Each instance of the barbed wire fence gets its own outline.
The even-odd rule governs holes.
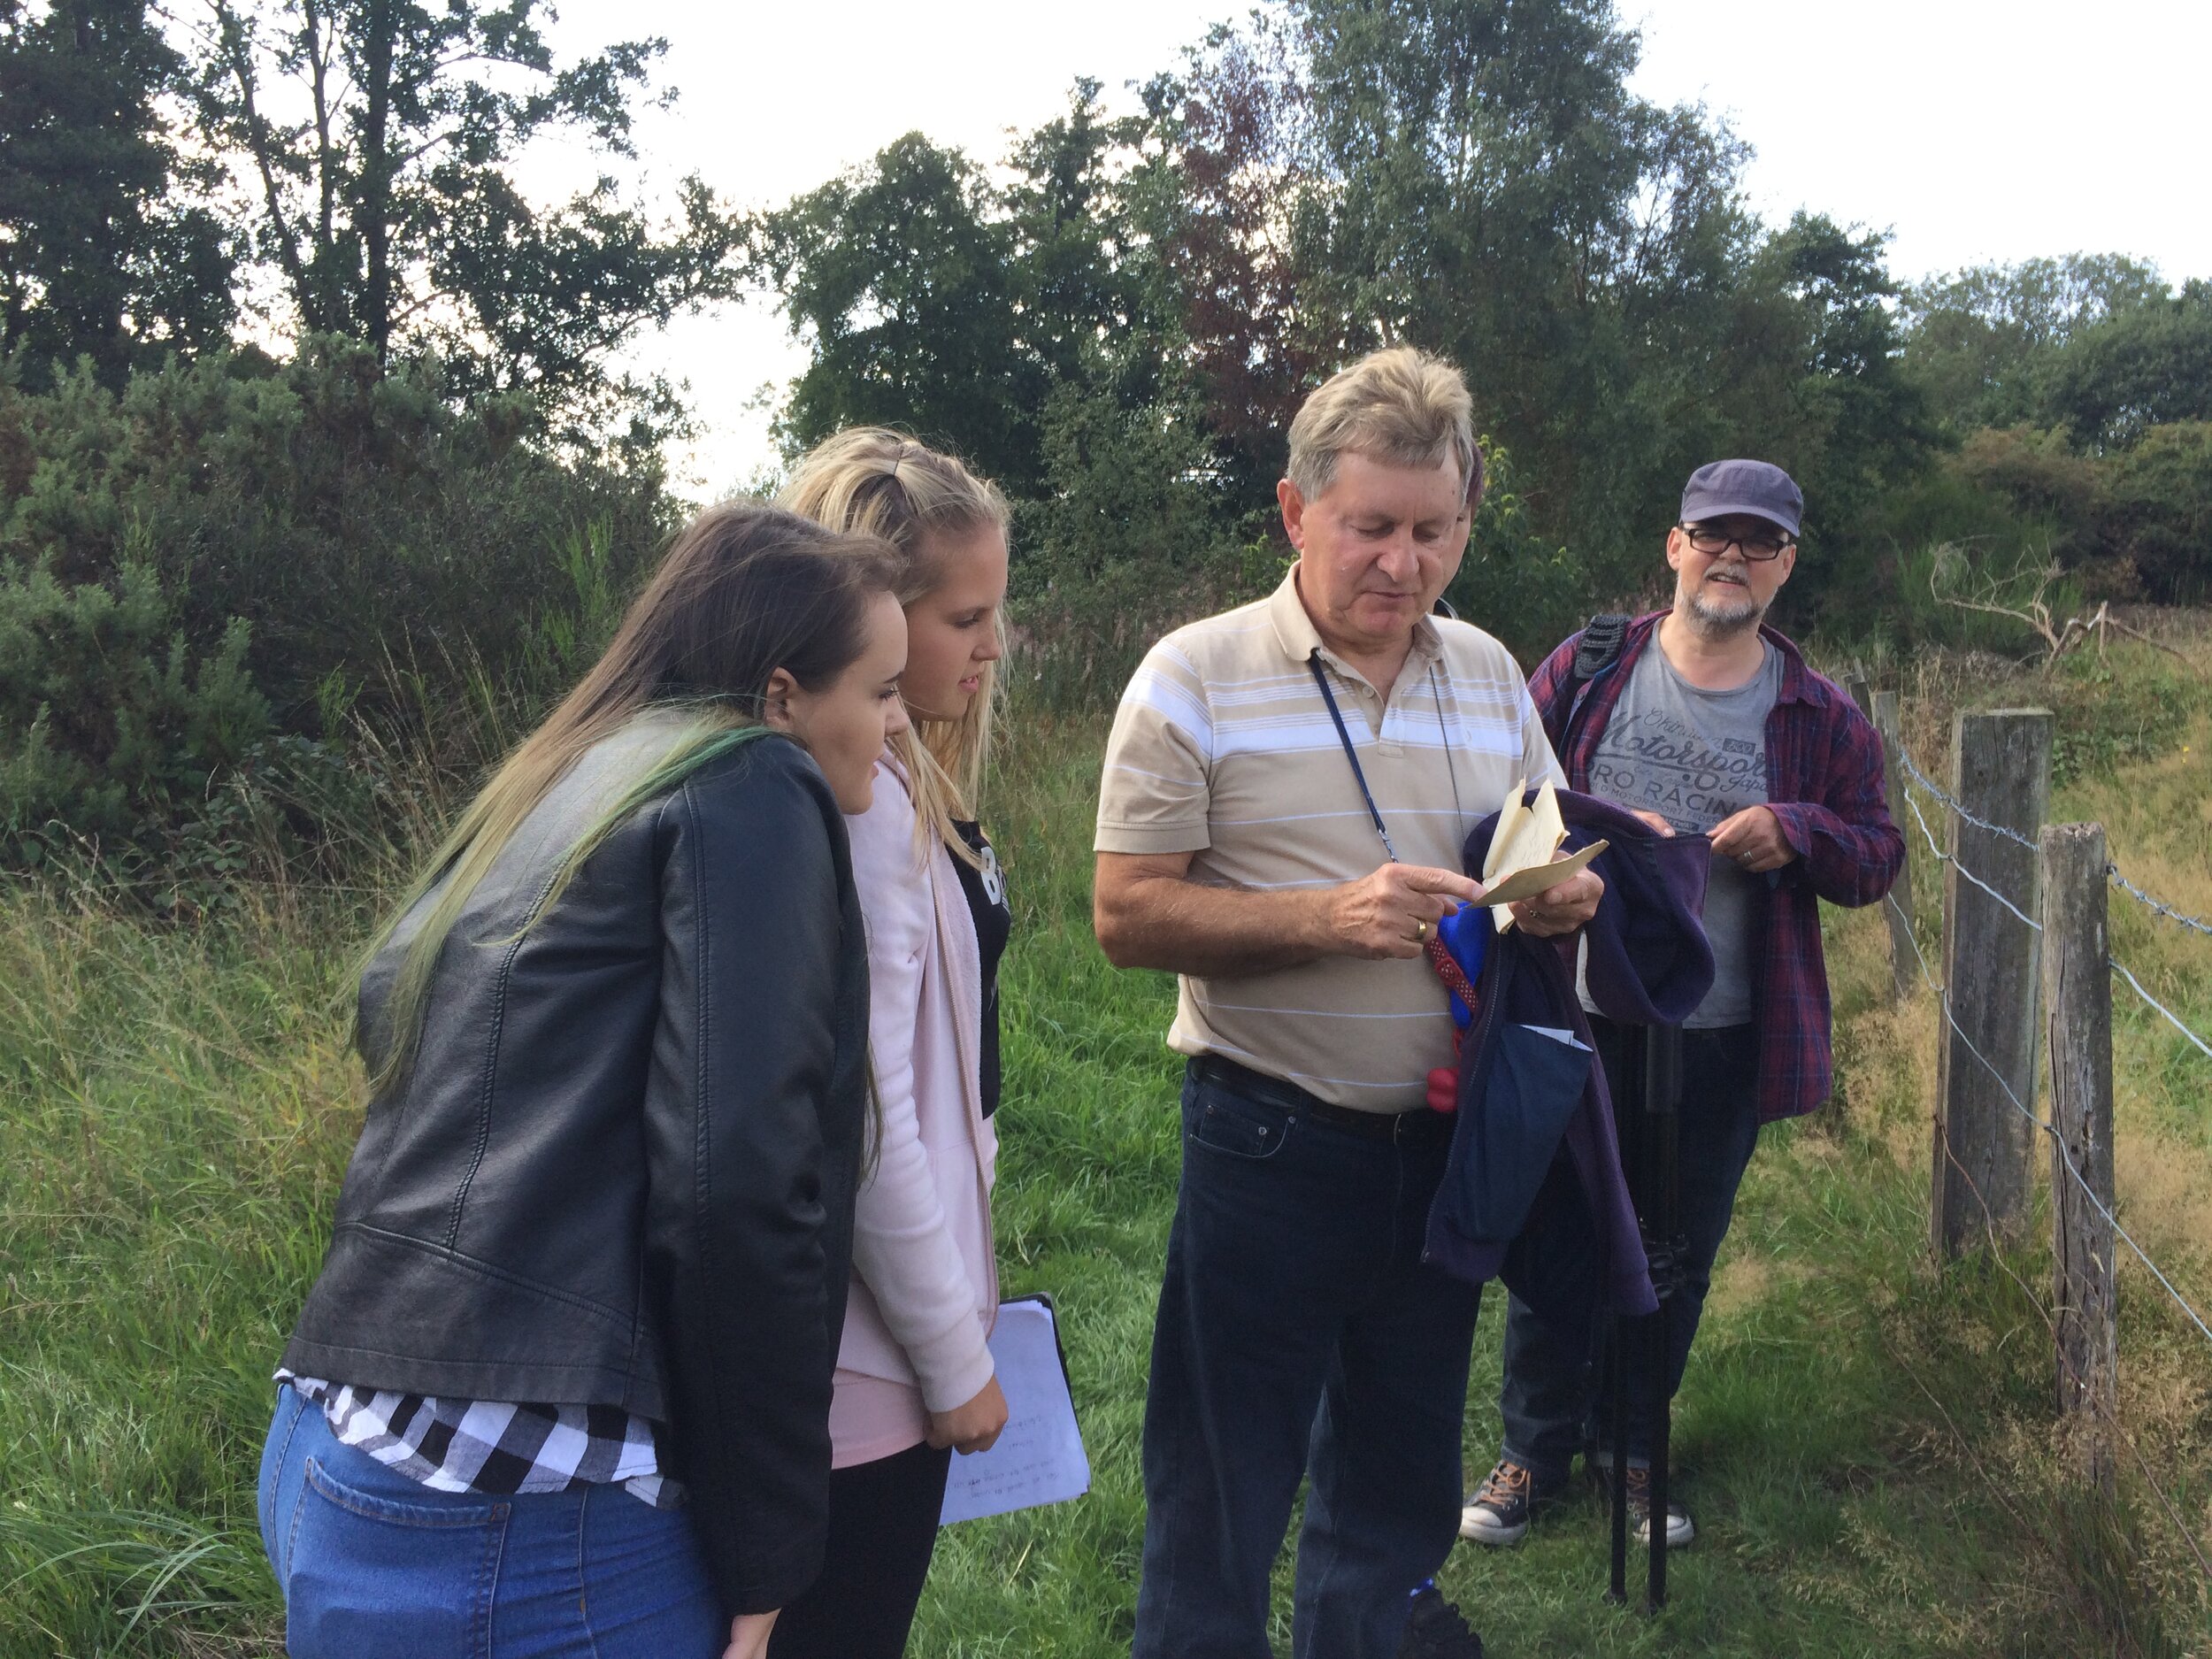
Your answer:
[[[2212,939],[2212,924],[2143,888],[2107,856],[2102,826],[2047,826],[2049,716],[2029,710],[1959,718],[1953,788],[1936,784],[1904,745],[1893,694],[1873,695],[1861,683],[1853,689],[1881,733],[1891,774],[1892,812],[1901,803],[1911,821],[1899,824],[1913,857],[1886,900],[1896,995],[1922,986],[1935,1002],[1945,1053],[1932,1118],[1932,1235],[1939,1253],[1956,1254],[1963,1239],[1960,1216],[1944,1216],[1946,1187],[1963,1188],[1992,1257],[2051,1332],[2061,1413],[2078,1427],[2086,1476],[2109,1496],[2116,1453],[2125,1452],[2212,1592],[2212,1559],[2119,1412],[2116,1244],[2125,1248],[2212,1359],[2212,1323],[2120,1218],[2113,1174],[2112,987],[2116,979],[2163,1021],[2204,1061],[2212,1064],[2212,1041],[2158,997],[2110,947],[2106,895],[2116,892],[2165,926]],[[2054,1294],[2047,1302],[2011,1267],[2006,1246],[2018,1244],[2032,1182],[2025,1168],[2003,1171],[2003,1147],[2030,1148],[2048,1141],[2054,1205]],[[1965,886],[1943,886],[1944,972],[1939,978],[1915,928],[1909,872],[1922,846],[1936,867]],[[1987,1009],[1959,1008],[1960,982],[1987,987],[1992,966],[2026,996],[2024,1006],[2001,1010],[2000,1033],[2029,1038],[1993,1058],[1969,1028]],[[2030,873],[2029,886],[2008,893],[2003,877],[1962,856],[1977,839],[1981,850]],[[1988,1133],[1962,1119],[1990,1099],[2016,1122],[2016,1133]],[[2035,1110],[2034,1057],[2047,1045],[2052,1117]],[[1970,764],[1969,741],[1979,740],[1985,763],[2010,743],[2009,767]],[[1972,733],[1970,721],[2041,720],[2040,751],[2032,725]],[[1948,818],[1947,847],[1931,824],[1922,799]],[[2025,931],[2004,941],[1989,930],[1991,918]],[[1974,1087],[1949,1057],[1955,1052],[1978,1074]],[[1992,1147],[2002,1178],[1990,1181]]]

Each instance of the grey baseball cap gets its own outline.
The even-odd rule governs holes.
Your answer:
[[[1803,499],[1798,486],[1783,469],[1763,461],[1739,458],[1712,462],[1694,472],[1682,494],[1680,521],[1689,525],[1735,514],[1750,514],[1768,519],[1793,537],[1800,534]]]

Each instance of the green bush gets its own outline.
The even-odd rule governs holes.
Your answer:
[[[1070,385],[1052,394],[1042,419],[1048,487],[1041,499],[1017,503],[1012,613],[1019,650],[1018,668],[1031,694],[1053,707],[1110,705],[1151,642],[1181,623],[1264,593],[1280,575],[1279,550],[1265,545],[1260,504],[1231,500],[1195,413],[1175,403],[1126,409],[1113,396]]]
[[[175,600],[178,626],[203,649],[237,617],[253,626],[247,661],[283,728],[315,735],[333,684],[344,683],[375,712],[407,716],[466,695],[473,675],[506,676],[527,657],[535,618],[573,593],[565,548],[585,524],[603,525],[613,588],[626,595],[672,523],[672,509],[653,469],[555,453],[520,401],[491,397],[460,410],[447,396],[434,367],[380,368],[365,346],[318,338],[281,365],[248,349],[134,376],[119,397],[81,373],[40,396],[0,385],[0,562],[50,570],[63,582],[115,582],[130,525],[146,526],[145,556]]]
[[[2146,596],[2162,603],[2200,603],[2212,599],[2212,422],[2193,421],[2149,427],[2132,448],[2109,461],[2111,503],[2104,528],[2109,553],[2125,561]]]
[[[66,581],[45,566],[0,570],[0,855],[11,863],[35,864],[65,852],[157,851],[174,837],[219,770],[241,760],[268,733],[271,713],[247,666],[250,629],[242,619],[229,618],[209,644],[195,649],[180,623],[177,598],[143,557],[144,533],[134,527],[111,580]]]
[[[82,372],[35,396],[0,378],[0,863],[20,866],[71,848],[175,880],[215,884],[268,855],[282,864],[370,827],[342,821],[376,794],[375,762],[402,749],[458,780],[471,774],[573,680],[595,655],[672,523],[675,511],[653,469],[557,452],[520,402],[492,398],[457,408],[429,367],[380,370],[364,346],[317,339],[283,365],[249,349],[136,374],[117,396]]]
[[[1525,666],[1532,668],[1601,604],[1640,610],[1642,601],[1633,588],[1624,590],[1589,558],[1543,540],[1531,521],[1516,460],[1504,446],[1483,440],[1486,487],[1476,512],[1465,557],[1446,595],[1462,618],[1502,639]]]

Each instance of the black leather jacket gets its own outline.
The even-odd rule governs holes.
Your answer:
[[[844,1312],[865,1095],[868,990],[864,933],[838,803],[809,756],[780,736],[749,741],[626,818],[534,926],[520,933],[567,848],[666,746],[672,717],[651,714],[592,749],[529,817],[471,899],[436,959],[417,1058],[405,1079],[372,1100],[339,1202],[333,1241],[282,1362],[296,1373],[367,1386],[460,1398],[618,1406],[663,1424],[726,1614],[785,1605],[818,1573],[826,1525],[832,1376]],[[365,1052],[376,1052],[402,947],[427,908],[426,898],[363,975],[359,1025]]]

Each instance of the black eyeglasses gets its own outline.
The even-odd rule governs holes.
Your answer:
[[[1778,557],[1785,548],[1795,546],[1794,538],[1785,536],[1730,536],[1717,530],[1685,524],[1678,526],[1685,534],[1694,550],[1703,556],[1717,557],[1724,554],[1732,546],[1740,549],[1746,560],[1755,562],[1770,561]]]

